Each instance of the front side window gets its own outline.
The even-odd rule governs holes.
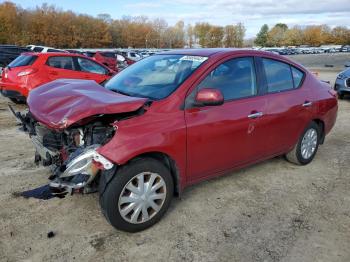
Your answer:
[[[293,79],[291,71],[290,65],[289,65],[285,63],[270,59],[267,59],[263,58],[262,60],[267,82],[268,92],[269,93],[280,92],[285,90],[289,90],[294,88]]]
[[[106,74],[107,72],[107,70],[103,67],[92,61],[91,60],[79,57],[78,56],[77,60],[80,67],[80,70],[84,72],[99,74]]]
[[[159,100],[168,96],[173,92],[202,64],[207,60],[207,57],[199,56],[175,55],[156,55],[144,59],[125,69],[109,80],[105,85],[107,89],[127,95],[132,96],[149,98],[153,100]]]
[[[219,89],[222,93],[225,101],[228,100],[236,99],[253,96],[257,94],[257,88],[254,61],[253,57],[245,57],[241,58],[237,58],[227,61],[220,65],[215,69],[200,83],[198,87],[199,89],[206,88],[212,88]]]
[[[76,70],[74,66],[73,59],[72,57],[66,56],[55,56],[53,57],[49,57],[47,63],[48,66],[61,69],[72,70]]]

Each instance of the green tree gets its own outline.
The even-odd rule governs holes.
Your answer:
[[[261,28],[255,39],[254,43],[259,46],[263,46],[261,47],[267,46],[268,36],[268,34],[269,28],[267,24],[264,24]]]

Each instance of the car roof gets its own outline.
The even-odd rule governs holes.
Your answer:
[[[271,55],[272,53],[270,52],[258,50],[254,50],[249,48],[200,48],[198,49],[176,49],[157,53],[158,55],[161,54],[175,54],[186,55],[201,56],[205,56],[209,57],[214,55],[217,54],[222,54],[220,55],[239,53],[245,53],[251,55],[256,55],[260,54]]]
[[[44,53],[30,52],[26,52],[21,54],[30,55],[34,55],[42,57],[59,56],[72,56],[83,57],[85,58],[86,56],[76,53],[62,52],[52,52]]]
[[[204,56],[211,56],[218,53],[229,53],[237,51],[241,51],[244,49],[232,48],[200,48],[196,49],[176,49],[168,51],[166,51],[158,53],[159,54],[178,54],[185,55]]]
[[[178,55],[201,56],[211,57],[215,55],[219,57],[223,57],[227,55],[242,54],[248,56],[261,56],[266,57],[272,59],[276,59],[290,64],[295,66],[304,71],[307,71],[303,66],[288,58],[284,56],[268,51],[249,49],[251,48],[203,48],[199,49],[175,49],[175,50],[160,52],[155,55],[163,55],[167,54],[174,55],[178,54]]]

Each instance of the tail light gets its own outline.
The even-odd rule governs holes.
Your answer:
[[[29,75],[34,73],[38,71],[38,70],[33,68],[30,68],[26,69],[22,71],[21,71],[16,75],[20,77],[23,76]]]

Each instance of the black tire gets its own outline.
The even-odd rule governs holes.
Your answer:
[[[161,162],[152,158],[140,158],[132,161],[118,170],[112,179],[107,185],[103,193],[102,192],[103,188],[100,188],[100,204],[102,212],[110,224],[117,229],[129,232],[136,232],[144,230],[150,227],[159,221],[168,209],[173,196],[174,188],[173,180],[169,169]],[[142,172],[152,172],[161,176],[165,183],[166,187],[166,197],[159,211],[147,221],[135,224],[129,222],[122,217],[119,210],[119,198],[128,182]]]
[[[344,94],[342,93],[338,93],[338,98],[340,99],[344,99]]]
[[[24,104],[24,102],[23,101],[16,98],[9,98],[13,103],[18,104]]]
[[[304,165],[308,164],[312,161],[315,156],[317,152],[320,141],[321,136],[320,127],[315,122],[311,122],[303,132],[298,141],[296,145],[293,149],[293,150],[286,154],[285,156],[287,160],[295,164],[300,165]],[[305,135],[310,129],[314,129],[316,132],[317,136],[317,140],[315,149],[311,156],[308,158],[304,158],[301,151],[301,147],[302,141]]]

